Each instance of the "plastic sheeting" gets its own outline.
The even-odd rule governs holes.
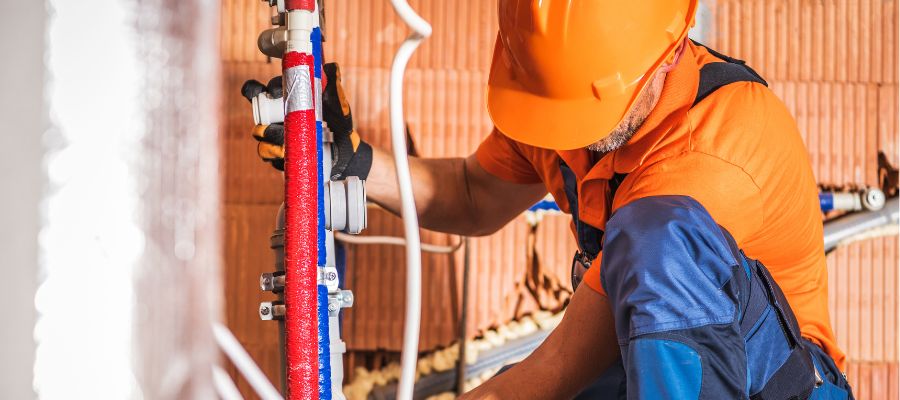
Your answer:
[[[38,343],[35,385],[41,398],[150,398],[154,399],[213,398],[212,367],[219,357],[210,327],[221,311],[218,142],[218,2],[212,0],[52,1],[48,49],[49,101],[53,128],[44,136],[47,144],[47,186],[41,242],[41,264],[44,279],[34,301],[41,316],[34,332]]]
[[[124,153],[137,160],[140,191],[141,226],[146,236],[145,251],[135,275],[135,362],[138,380],[145,398],[161,399],[180,398],[208,398],[212,396],[211,366],[217,361],[219,353],[212,335],[211,322],[220,318],[221,302],[221,259],[219,212],[219,90],[219,54],[217,44],[219,2],[215,0],[142,0],[124,3],[134,9],[133,24],[138,37],[131,46],[138,58],[139,120],[145,124],[145,134],[138,147]],[[120,124],[109,135],[128,128],[129,124]]]
[[[131,283],[147,237],[135,215],[141,210],[137,191],[139,166],[131,162],[128,149],[138,148],[144,135],[142,112],[137,106],[142,75],[136,72],[138,61],[132,47],[136,41],[127,7],[114,1],[93,1],[105,11],[94,15],[81,6],[62,0],[49,2],[50,17],[47,50],[48,86],[47,100],[51,116],[51,129],[44,134],[46,187],[40,235],[40,258],[41,282],[34,300],[39,317],[33,332],[37,343],[34,385],[39,397],[49,399],[115,397],[122,398],[137,397],[140,393],[131,363],[134,288]],[[98,63],[120,73],[113,75],[95,68]],[[130,128],[120,133],[110,128],[127,124]],[[104,50],[87,44],[105,41]]]

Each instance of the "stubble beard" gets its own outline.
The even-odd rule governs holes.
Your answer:
[[[633,107],[625,117],[611,132],[608,136],[588,146],[588,150],[605,154],[613,151],[627,144],[644,123],[658,101],[661,94],[661,90],[665,79],[665,74],[660,74],[654,78],[653,82],[646,87]]]
[[[615,150],[627,144],[641,126],[646,119],[646,115],[639,118],[629,118],[623,121],[606,137],[588,146],[588,150],[601,153],[607,153]]]

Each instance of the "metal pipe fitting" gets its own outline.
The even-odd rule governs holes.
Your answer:
[[[283,26],[264,30],[259,36],[257,41],[258,49],[267,56],[280,59],[283,55],[286,49],[287,37],[287,28]]]

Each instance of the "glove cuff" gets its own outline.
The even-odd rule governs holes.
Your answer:
[[[331,178],[333,180],[340,180],[350,176],[356,176],[363,180],[367,179],[369,173],[373,162],[373,149],[369,144],[363,141],[360,141],[356,151],[350,159],[346,167],[340,172],[333,174]]]

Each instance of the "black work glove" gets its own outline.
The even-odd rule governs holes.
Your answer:
[[[351,110],[341,85],[341,77],[339,67],[335,62],[323,65],[326,83],[322,97],[323,119],[333,134],[333,142],[331,180],[340,180],[350,176],[357,176],[364,181],[367,177],[372,163],[372,147],[361,140],[353,125]],[[283,170],[284,160],[284,128],[282,123],[256,126],[253,135],[259,142],[257,151],[261,158],[270,163],[279,170]],[[282,84],[281,77],[275,77],[265,86],[256,81],[248,81],[243,85],[242,94],[249,100],[263,92],[267,92],[274,98],[282,97]]]
[[[257,152],[260,158],[269,163],[275,168],[281,171],[284,171],[284,128],[283,123],[274,123],[269,125],[261,124],[257,125],[253,130],[252,135],[258,141]],[[279,76],[271,79],[266,86],[255,80],[250,80],[245,82],[241,89],[242,95],[250,101],[261,93],[267,93],[274,98],[281,98],[283,95],[282,78]]]
[[[340,69],[337,63],[328,63],[323,66],[326,82],[323,95],[323,119],[333,134],[334,143],[332,152],[333,162],[331,173],[331,180],[339,180],[349,176],[357,176],[362,180],[366,179],[371,168],[373,155],[371,146],[361,140],[353,125],[351,109],[342,86]]]

